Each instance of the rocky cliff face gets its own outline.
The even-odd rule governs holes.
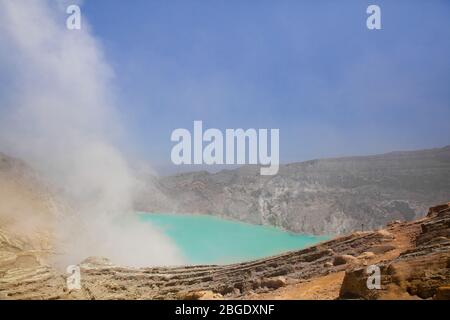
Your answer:
[[[342,234],[353,230],[372,229],[379,227],[392,220],[413,220],[433,204],[447,201],[450,197],[450,146],[444,148],[410,152],[395,152],[381,155],[318,160],[282,165],[278,174],[274,176],[260,176],[258,167],[245,166],[235,170],[226,170],[213,174],[206,172],[195,172],[166,177],[143,177],[144,186],[136,203],[137,208],[144,211],[212,214],[253,223],[274,225],[288,230],[313,234]]]
[[[392,260],[383,261],[379,265],[381,272],[381,282],[384,286],[379,290],[369,290],[366,285],[367,274],[363,267],[356,267],[347,271],[340,290],[340,298],[376,299],[407,298],[412,297],[424,299],[450,299],[450,202],[449,204],[431,208],[427,218],[416,223],[418,228],[416,235],[412,237],[412,244],[410,248],[401,252],[399,256]]]

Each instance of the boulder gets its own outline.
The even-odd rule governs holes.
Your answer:
[[[266,287],[270,289],[277,289],[281,287],[283,287],[287,285],[287,282],[285,278],[283,277],[275,277],[273,278],[266,278],[261,280],[261,287]]]
[[[358,261],[359,260],[355,257],[350,255],[338,255],[340,256],[336,256],[333,261],[333,265],[336,266],[340,265],[357,263]]]

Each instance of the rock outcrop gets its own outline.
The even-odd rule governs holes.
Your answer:
[[[366,284],[367,278],[366,269],[362,267],[347,271],[340,292],[340,298],[383,299],[398,298],[400,293],[402,298],[442,299],[448,296],[448,287],[450,283],[450,204],[430,208],[427,218],[416,223],[420,231],[416,236],[411,247],[403,252],[395,259],[384,261],[378,265],[381,271],[381,282],[382,286],[380,290],[369,290]]]

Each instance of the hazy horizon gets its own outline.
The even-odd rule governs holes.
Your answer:
[[[216,173],[225,170],[233,170],[246,165],[188,165],[178,165],[170,164],[165,167],[153,166],[152,167],[154,170],[156,175],[161,176],[167,176],[185,173],[198,172],[202,171],[206,171],[210,173]],[[438,146],[421,149],[410,149],[392,150],[388,150],[384,152],[379,153],[357,154],[352,154],[340,155],[316,158],[312,158],[289,162],[281,162],[280,165],[284,165],[296,163],[300,163],[315,160],[333,159],[340,158],[364,157],[381,155],[393,153],[398,152],[406,152],[423,151],[447,148],[449,149],[450,145],[445,145],[443,146]]]

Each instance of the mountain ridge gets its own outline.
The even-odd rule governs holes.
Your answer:
[[[141,188],[135,207],[142,211],[211,214],[252,223],[272,225],[291,231],[313,234],[339,234],[362,229],[375,229],[392,220],[412,220],[435,203],[446,201],[450,196],[450,145],[440,148],[411,151],[396,151],[378,155],[318,159],[281,165],[279,173],[274,176],[259,176],[257,166],[244,166],[230,170],[224,170],[214,173],[199,171],[160,177],[148,176],[141,178]]]

